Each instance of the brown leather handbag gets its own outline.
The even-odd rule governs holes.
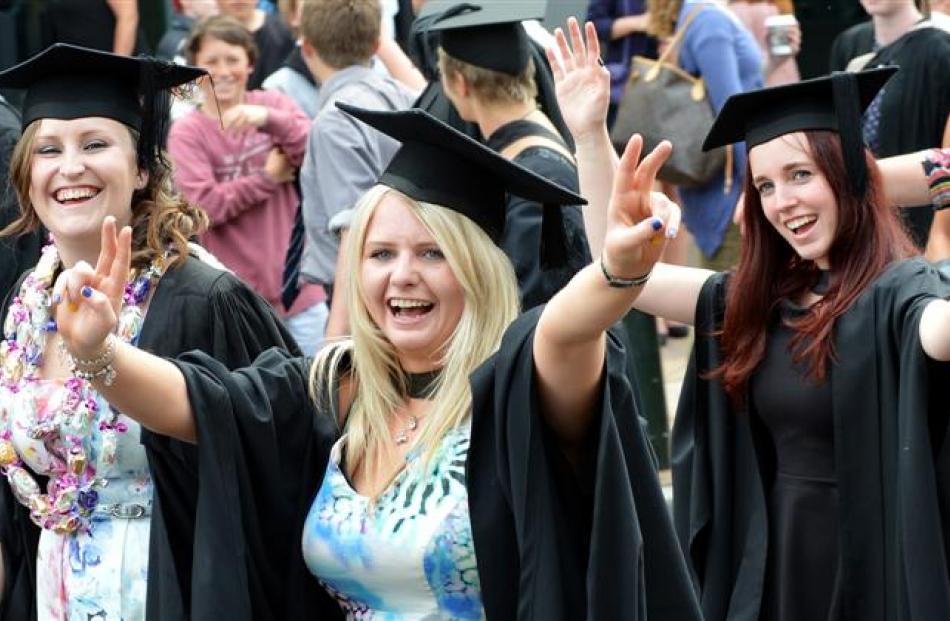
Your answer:
[[[732,146],[703,152],[701,146],[715,118],[712,106],[708,98],[704,79],[690,75],[677,65],[675,53],[692,21],[705,8],[699,7],[692,11],[671,39],[667,48],[658,60],[635,55],[631,60],[630,73],[611,133],[612,143],[621,150],[635,133],[642,134],[645,154],[666,138],[673,144],[673,152],[657,176],[662,180],[683,188],[704,186],[726,167],[726,193],[732,188]]]

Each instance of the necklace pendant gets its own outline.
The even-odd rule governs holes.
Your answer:
[[[397,445],[402,445],[407,443],[409,439],[408,435],[406,430],[399,432],[396,436],[394,440]]]
[[[406,431],[415,431],[418,425],[418,422],[415,416],[410,415],[407,422]]]

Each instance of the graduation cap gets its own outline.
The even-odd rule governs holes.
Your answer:
[[[441,33],[441,45],[445,52],[455,58],[476,66],[516,76],[524,71],[530,58],[530,41],[521,21],[544,18],[546,2],[535,0],[484,0],[478,3],[456,3],[445,8],[429,27],[430,31]]]
[[[862,125],[862,115],[884,85],[897,71],[897,67],[886,67],[854,73],[837,72],[830,75],[785,85],[736,94],[727,100],[713,124],[703,144],[704,151],[745,140],[748,149],[786,134],[808,130],[832,130],[840,135],[848,177],[857,196],[864,196],[867,186],[868,171],[865,164]]]
[[[420,109],[393,111],[367,110],[337,102],[338,108],[403,144],[379,179],[379,183],[389,186],[420,202],[434,203],[461,213],[481,227],[495,243],[499,243],[504,233],[508,193],[545,205],[542,217],[541,265],[546,268],[561,267],[567,259],[567,244],[563,230],[561,206],[587,204],[583,198],[506,158]]]
[[[0,87],[26,90],[22,111],[22,127],[26,128],[33,121],[46,118],[67,120],[88,117],[106,117],[120,122],[138,131],[137,159],[139,167],[151,172],[158,161],[163,161],[161,151],[169,120],[170,90],[205,75],[204,70],[146,57],[130,57],[63,43],[56,43],[33,57],[0,73]]]

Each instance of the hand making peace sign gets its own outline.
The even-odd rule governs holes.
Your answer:
[[[109,216],[103,221],[100,252],[95,270],[84,260],[63,271],[57,279],[53,291],[57,329],[70,353],[77,358],[86,359],[93,358],[104,350],[106,338],[114,331],[121,308],[125,286],[130,273],[132,229],[127,226],[117,233],[115,218]]]

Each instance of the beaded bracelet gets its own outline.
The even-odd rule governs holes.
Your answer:
[[[641,286],[646,283],[652,274],[652,269],[641,276],[629,279],[619,277],[612,275],[608,272],[602,256],[599,262],[603,274],[609,286],[613,288],[628,288],[637,286]]]
[[[116,352],[116,337],[110,333],[105,342],[105,347],[102,353],[91,359],[82,359],[74,357],[65,346],[64,342],[60,340],[60,350],[70,369],[72,375],[78,379],[90,382],[101,378],[104,385],[108,387],[114,383],[117,373],[112,363]]]
[[[931,201],[934,210],[940,210],[950,207],[950,151],[938,149],[931,149],[927,153],[922,163],[931,196]]]

